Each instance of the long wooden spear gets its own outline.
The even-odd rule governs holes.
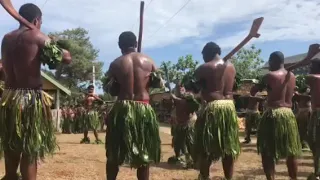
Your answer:
[[[138,45],[138,52],[141,52],[142,44],[143,27],[144,11],[144,3],[145,5],[144,1],[141,1],[140,4],[140,21],[139,30]]]
[[[246,44],[250,41],[253,37],[258,38],[260,37],[260,33],[259,35],[258,31],[264,19],[265,18],[261,17],[254,20],[251,28],[249,34],[245,37],[243,41],[242,41],[230,52],[223,58],[225,62],[226,61],[228,60],[236,53]]]
[[[0,3],[3,7],[11,16],[22,24],[31,29],[36,29],[36,27],[21,16],[19,14],[14,8],[10,0],[0,0]]]

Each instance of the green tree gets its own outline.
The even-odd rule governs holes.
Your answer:
[[[263,64],[264,60],[260,57],[261,51],[261,49],[257,49],[254,44],[249,48],[243,48],[235,55],[237,56],[232,57],[231,60],[235,67],[236,71],[236,76],[234,86],[234,90],[238,89],[241,85],[241,80],[244,79],[256,79],[260,77],[262,73],[262,69],[261,68]]]
[[[164,65],[168,66],[167,67],[168,73],[169,82],[177,84],[180,80],[180,82],[185,80],[186,77],[191,76],[192,76],[199,62],[193,59],[192,55],[188,55],[180,57],[179,56],[178,62],[175,64],[171,63],[171,61],[162,62],[160,68],[163,74],[162,74],[166,81],[167,81],[166,77],[165,76],[165,70]]]
[[[80,92],[85,90],[88,83],[84,83],[90,81],[92,77],[92,67],[95,66],[96,87],[100,87],[101,83],[103,62],[96,60],[98,56],[98,50],[94,48],[92,44],[88,35],[88,31],[82,28],[76,28],[74,29],[68,29],[61,32],[57,32],[51,33],[49,35],[62,39],[67,40],[70,45],[70,49],[69,50],[72,56],[72,63],[68,65],[62,65],[58,66],[54,74],[56,79],[61,82],[66,86],[73,91]]]
[[[261,69],[262,66],[264,61],[263,60],[260,56],[261,52],[261,49],[257,49],[254,44],[249,48],[243,48],[235,55],[237,56],[232,57],[232,63],[233,63],[238,74],[238,76],[241,76],[241,78],[250,79],[254,79],[261,75],[262,70]]]

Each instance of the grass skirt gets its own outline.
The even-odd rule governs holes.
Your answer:
[[[174,142],[174,146],[179,146],[182,148],[186,148],[188,154],[192,154],[192,151],[191,153],[194,143],[194,124],[190,122],[189,124],[185,125],[176,125],[175,130]]]
[[[44,158],[45,154],[52,154],[57,147],[56,139],[54,133],[54,129],[51,112],[51,100],[40,90],[28,90],[20,89],[14,90],[10,89],[6,89],[3,93],[0,103],[0,150],[8,150],[22,153],[30,158],[30,162],[34,162],[36,160]]]
[[[227,155],[237,159],[240,153],[240,145],[238,132],[239,130],[236,111],[234,104],[232,100],[217,100],[209,103],[202,109],[200,114],[195,124],[195,142],[193,159],[198,161],[198,154],[208,156],[212,160],[217,160],[222,157],[223,158]]]
[[[256,129],[258,127],[260,120],[261,117],[260,112],[256,111],[247,111],[245,119],[246,127],[246,128],[248,127]]]
[[[308,142],[311,149],[319,149],[320,145],[320,109],[316,110],[313,110],[311,118],[308,124]]]
[[[85,128],[83,129],[85,130],[90,130],[88,129],[97,130],[99,129],[101,125],[99,113],[97,111],[93,110],[87,112],[83,115],[81,127]]]
[[[161,146],[161,142],[159,134],[159,127],[156,115],[154,111],[150,105],[145,103],[133,101],[117,101],[114,105],[109,113],[107,122],[106,145],[106,154],[108,163],[116,164],[120,165],[127,162],[131,167],[138,168],[153,162],[154,163],[160,163]]]
[[[297,124],[295,116],[290,108],[279,108],[275,109],[269,109],[265,111],[262,118],[258,128],[257,137],[257,148],[259,153],[266,155],[272,158],[276,161],[280,159],[289,157],[290,156],[299,156],[302,152],[301,145]]]

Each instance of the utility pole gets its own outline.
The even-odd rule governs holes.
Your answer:
[[[95,67],[93,64],[92,71],[92,83],[94,87],[95,85]],[[97,88],[94,88],[94,92],[92,93],[95,93],[95,89]]]

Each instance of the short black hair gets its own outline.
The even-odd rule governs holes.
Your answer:
[[[95,88],[94,87],[94,85],[90,85],[86,88],[89,89]]]
[[[30,3],[29,3],[22,5],[19,10],[19,14],[24,18],[31,23],[33,21],[37,18],[41,18],[42,17],[42,13],[39,7],[34,4]]]
[[[119,37],[119,45],[120,49],[125,49],[133,47],[135,47],[136,43],[137,43],[137,39],[134,33],[130,31],[126,31],[122,33],[121,33]]]
[[[204,47],[202,51],[202,54],[204,54],[210,57],[213,57],[217,55],[217,54],[220,55],[221,55],[221,48],[216,43],[212,42],[208,42]]]
[[[274,51],[276,52],[271,53],[269,59],[270,60],[271,60],[275,62],[279,62],[277,63],[283,64],[284,62],[284,54],[283,53],[279,51]]]

